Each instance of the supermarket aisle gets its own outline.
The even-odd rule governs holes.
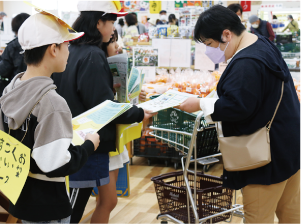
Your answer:
[[[147,166],[147,160],[143,158],[134,157],[133,160],[134,165],[130,166],[130,171],[131,175],[130,179],[131,183],[131,193],[130,197],[126,198],[120,198],[117,206],[111,214],[110,223],[161,223],[155,218],[159,213],[159,209],[156,196],[155,191],[153,184],[150,180],[151,177],[161,174],[174,171],[174,167],[164,167],[164,163],[156,164],[153,166]],[[89,223],[91,215],[96,203],[95,198],[91,197],[89,201],[83,218],[82,223]],[[217,164],[210,169],[208,173],[209,174],[217,176],[220,176],[222,172],[222,164]],[[242,219],[234,217],[232,223],[242,223]],[[238,199],[238,203],[241,203],[241,196],[239,195]]]

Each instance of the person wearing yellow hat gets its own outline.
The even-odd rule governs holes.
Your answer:
[[[16,75],[5,89],[0,100],[1,107],[0,116],[0,129],[20,141],[30,149],[30,170],[22,191],[16,203],[9,205],[9,213],[15,217],[21,219],[23,223],[69,223],[72,208],[66,188],[65,177],[81,169],[87,161],[89,156],[96,150],[100,142],[98,133],[86,135],[85,142],[80,146],[71,146],[73,136],[72,119],[71,111],[63,98],[56,93],[56,87],[50,77],[53,72],[61,72],[65,70],[69,54],[68,45],[69,41],[82,37],[85,33],[69,33],[69,25],[55,16],[45,11],[40,11],[40,13],[30,16],[21,26],[18,32],[18,39],[24,54],[24,59],[27,66],[27,70]],[[17,174],[22,172],[22,168],[18,168]]]
[[[114,33],[114,23],[118,17],[125,15],[127,13],[120,13],[121,6],[119,1],[78,1],[79,16],[73,25],[73,29],[86,33],[82,38],[70,42],[70,54],[66,70],[61,74],[53,74],[53,79],[58,88],[57,92],[64,98],[69,106],[74,117],[86,111],[107,100],[114,100],[113,79],[105,53],[101,48],[103,42],[109,42],[111,37]],[[101,144],[96,151],[89,159],[85,166],[78,172],[70,176],[70,186],[71,200],[74,205],[71,217],[71,223],[78,223],[82,217],[85,207],[94,187],[98,188],[99,199],[91,219],[91,223],[108,223],[110,214],[116,205],[117,201],[115,188],[111,185],[116,183],[114,174],[109,175],[109,152],[116,152],[116,124],[129,124],[149,119],[152,114],[140,108],[134,106],[129,110],[120,116],[99,131]]]

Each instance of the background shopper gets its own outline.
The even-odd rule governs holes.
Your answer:
[[[266,37],[273,42],[275,38],[275,34],[270,23],[267,21],[262,20],[255,15],[253,15],[249,17],[249,21],[251,24],[251,32],[254,34],[258,35],[258,34],[263,36]]]
[[[282,31],[283,32],[285,32],[288,28],[290,32],[298,32],[299,30],[299,26],[298,22],[294,20],[292,15],[289,15],[288,18],[289,23],[288,24]]]
[[[243,11],[243,9],[241,5],[239,4],[233,3],[235,4],[230,4],[227,8],[234,12],[240,19],[242,19]]]
[[[138,33],[141,34],[146,33],[146,29],[144,24],[140,23],[138,20],[137,14],[133,12],[134,13],[130,13],[135,16],[137,22],[135,23],[137,24],[135,24],[138,30]]]
[[[15,39],[8,43],[1,57],[0,66],[0,96],[1,96],[4,89],[13,78],[16,75],[21,72],[25,71],[27,67],[25,63],[24,62],[24,54],[19,53],[23,51],[19,43],[18,38],[18,33],[19,29],[23,23],[30,15],[26,13],[21,13],[14,17],[11,24],[12,26],[12,31],[15,33],[16,37]]]
[[[168,18],[169,24],[170,25],[177,25],[178,27],[178,20],[174,14],[170,14]]]

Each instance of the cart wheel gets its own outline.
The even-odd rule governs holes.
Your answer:
[[[168,167],[169,165],[169,164],[168,160],[165,160],[164,163],[165,163],[165,167]]]
[[[151,160],[149,159],[147,161],[149,167],[151,164]]]
[[[210,165],[204,165],[203,168],[203,172],[208,172],[210,167]]]
[[[174,169],[177,170],[178,168],[178,163],[175,162],[174,165]]]
[[[161,224],[168,224],[168,222],[166,221],[161,221]]]

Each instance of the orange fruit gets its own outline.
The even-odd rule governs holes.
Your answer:
[[[193,89],[193,92],[191,92],[195,95],[199,95],[200,93],[201,92],[197,89]]]

